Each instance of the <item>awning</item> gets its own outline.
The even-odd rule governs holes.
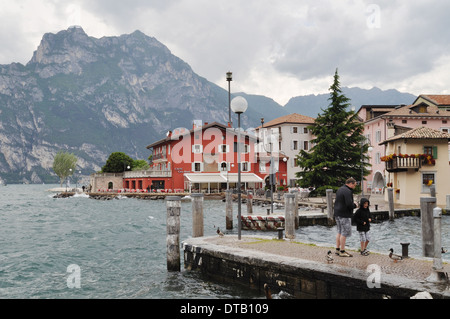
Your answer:
[[[244,183],[252,183],[250,182],[258,183],[262,183],[263,181],[264,180],[255,174],[251,173],[241,173],[241,182]],[[228,181],[232,183],[237,183],[238,181],[238,174],[236,173],[229,173],[228,176]]]
[[[217,173],[199,173],[197,174],[184,174],[185,177],[192,183],[226,183],[226,177],[224,178],[221,174]]]
[[[225,173],[208,173],[188,174],[184,174],[187,180],[193,183],[238,183],[238,173],[229,173],[223,172]],[[263,179],[255,174],[251,173],[241,173],[241,183],[263,183]]]

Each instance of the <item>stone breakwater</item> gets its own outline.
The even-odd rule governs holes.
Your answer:
[[[333,262],[328,262],[326,257],[328,250],[334,250],[334,247],[325,247],[285,240],[277,240],[263,236],[243,236],[241,241],[235,236],[227,236],[221,237],[188,238],[183,243],[185,269],[192,271],[199,271],[207,279],[232,285],[238,284],[263,292],[266,283],[273,293],[284,292],[295,298],[333,299],[352,298],[378,299],[383,298],[410,298],[420,292],[427,291],[435,298],[450,299],[449,284],[436,284],[426,281],[432,270],[432,261],[428,259],[409,258],[395,263],[386,253],[372,253],[368,256],[363,256],[352,250],[353,258],[333,256]],[[449,264],[444,264],[445,273],[450,272]]]

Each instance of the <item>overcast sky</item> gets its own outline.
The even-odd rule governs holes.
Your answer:
[[[88,35],[98,38],[105,36],[117,36],[139,30],[165,44],[172,52],[190,65],[196,73],[226,89],[228,88],[225,76],[226,71],[233,71],[232,91],[265,95],[284,105],[294,96],[310,94],[328,93],[334,71],[338,67],[342,86],[369,88],[393,89],[414,94],[450,94],[450,0],[333,0],[138,0],[76,0],[72,1],[52,0],[0,0],[0,64],[19,62],[25,64],[30,60],[43,35],[48,32],[56,33],[73,25],[80,25]]]

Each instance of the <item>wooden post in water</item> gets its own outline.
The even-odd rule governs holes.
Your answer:
[[[293,194],[285,194],[285,237],[289,239],[295,239],[295,195]]]
[[[421,197],[420,201],[422,232],[422,241],[423,257],[434,257],[434,231],[433,210],[436,205],[436,197]]]
[[[249,190],[247,196],[247,214],[251,215],[252,213],[253,215],[253,192]]]
[[[227,190],[226,193],[226,229],[229,230],[233,229],[233,214],[232,197],[233,191],[231,190]]]
[[[167,271],[175,271],[179,272],[181,268],[180,257],[180,225],[181,203],[181,196],[167,196],[166,199],[167,217],[166,221],[167,229],[167,236],[166,240],[167,246]]]
[[[193,235],[192,235],[194,238],[199,237],[203,237],[204,235],[204,217],[203,208],[204,194],[191,194],[192,200],[192,209],[193,231]]]
[[[327,189],[326,192],[327,213],[328,221],[328,225],[333,225],[334,223],[334,213],[333,200],[332,195],[333,197],[333,190],[331,189]]]
[[[295,211],[294,215],[295,219],[295,229],[298,229],[299,227],[299,210],[298,206],[299,200],[299,191],[297,190],[292,190],[291,193],[295,195]]]
[[[393,188],[389,188],[387,189],[388,193],[388,197],[389,215],[389,220],[393,221],[394,220],[395,212],[394,205],[394,201]]]

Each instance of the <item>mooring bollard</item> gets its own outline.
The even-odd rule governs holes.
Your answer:
[[[434,237],[433,210],[436,204],[436,197],[421,197],[420,202],[422,234],[422,248],[424,257],[434,257]]]
[[[432,270],[430,275],[427,279],[427,281],[434,282],[444,282],[448,281],[447,275],[443,270],[442,256],[441,249],[442,249],[441,244],[441,227],[442,209],[436,206],[433,210],[434,237],[434,252],[433,265]]]
[[[194,238],[199,237],[203,237],[204,235],[204,217],[203,208],[204,194],[191,194],[192,200],[192,211],[193,231],[193,235],[192,235]]]
[[[277,227],[278,234],[278,238],[279,240],[283,240],[283,234],[284,228],[280,227],[278,229]]]
[[[252,213],[253,215],[253,192],[249,190],[248,192],[247,199],[247,214],[251,215]]]
[[[290,239],[294,239],[295,237],[295,205],[295,195],[293,194],[286,194],[285,197],[285,234],[286,238]]]
[[[401,243],[402,247],[402,258],[405,259],[405,258],[409,258],[408,253],[409,255],[409,247],[410,243]]]
[[[181,203],[181,196],[167,196],[166,199],[167,216],[166,220],[167,230],[167,236],[166,240],[167,246],[167,271],[180,271],[181,267],[180,258],[180,225]]]
[[[233,191],[231,190],[227,190],[226,193],[226,229],[229,230],[233,229],[233,214],[232,197]]]
[[[388,193],[388,197],[389,215],[389,220],[393,221],[395,216],[394,202],[393,189],[394,188],[389,188],[387,189]]]
[[[332,189],[328,189],[327,188],[326,193],[327,211],[328,225],[333,225],[334,223],[334,213],[333,200],[332,195],[333,197],[333,191]]]

